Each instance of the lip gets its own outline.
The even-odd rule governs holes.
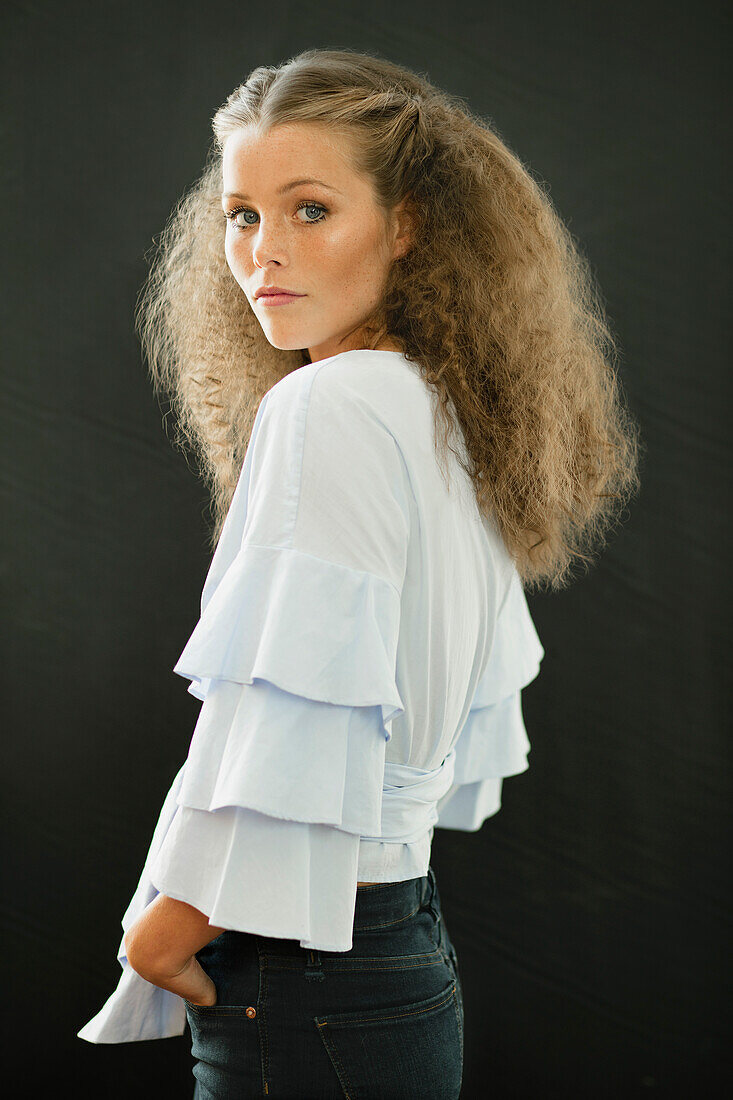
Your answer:
[[[294,302],[304,295],[298,295],[287,293],[273,294],[260,295],[257,300],[260,305],[270,307],[283,305]]]
[[[261,300],[267,304],[282,304],[283,302],[295,299],[304,295],[294,292],[282,287],[273,285],[258,288],[255,293],[255,300]]]

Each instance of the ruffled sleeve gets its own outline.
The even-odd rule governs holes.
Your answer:
[[[544,651],[530,613],[518,573],[514,571],[504,603],[499,613],[489,658],[473,699],[466,721],[455,746],[456,759],[453,785],[438,804],[439,819],[436,827],[475,831],[500,808],[503,778],[519,774],[528,769],[528,754],[531,747],[523,719],[521,692],[539,673]]]
[[[196,906],[220,927],[297,940],[304,946],[344,952],[351,948],[360,835],[379,835],[386,747],[393,718],[405,710],[396,679],[396,659],[410,519],[409,485],[399,447],[369,405],[339,372],[320,373],[307,366],[286,377],[266,395],[260,407],[240,479],[203,593],[201,615],[173,671],[189,679],[202,703],[177,800],[178,810],[149,871],[157,890]]]

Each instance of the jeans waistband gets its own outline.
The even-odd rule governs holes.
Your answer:
[[[410,916],[424,905],[432,905],[438,908],[437,890],[434,871],[430,866],[426,876],[391,883],[377,884],[362,887],[357,890],[354,920],[354,932],[363,931],[393,924]]]
[[[365,931],[388,927],[408,918],[424,906],[430,909],[437,926],[438,944],[443,943],[442,921],[439,896],[433,870],[430,866],[425,876],[397,882],[371,885],[357,889],[354,918],[354,934]],[[297,940],[265,937],[253,934],[249,939],[257,945],[257,951],[280,956],[302,955],[304,949],[300,947]],[[305,949],[307,956],[306,977],[322,980],[321,963],[321,951],[314,949]]]

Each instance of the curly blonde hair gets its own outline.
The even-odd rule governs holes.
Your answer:
[[[386,334],[414,364],[436,394],[435,425],[443,455],[458,421],[480,510],[494,518],[526,588],[567,585],[572,562],[591,563],[591,550],[638,487],[639,430],[623,404],[614,360],[616,350],[590,268],[544,191],[488,122],[473,114],[462,100],[439,89],[422,76],[381,58],[348,50],[308,49],[277,67],[258,66],[213,115],[214,138],[201,177],[174,208],[161,235],[137,309],[136,324],[157,392],[167,390],[180,432],[175,442],[194,450],[211,493],[214,523],[210,543],[215,548],[237,481],[259,402],[279,379],[310,361],[307,351],[278,350],[269,343],[225,259],[222,203],[222,149],[229,134],[248,125],[263,131],[283,123],[314,123],[349,138],[356,168],[372,180],[376,201],[386,213],[405,197],[416,222],[412,248],[392,263],[381,300],[366,329],[370,347]]]

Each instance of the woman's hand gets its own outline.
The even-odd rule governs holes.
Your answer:
[[[197,1004],[214,1005],[217,998],[215,985],[195,957],[195,953],[225,930],[210,924],[206,915],[187,903],[158,894],[126,933],[124,939],[128,962],[135,971],[148,981]]]

